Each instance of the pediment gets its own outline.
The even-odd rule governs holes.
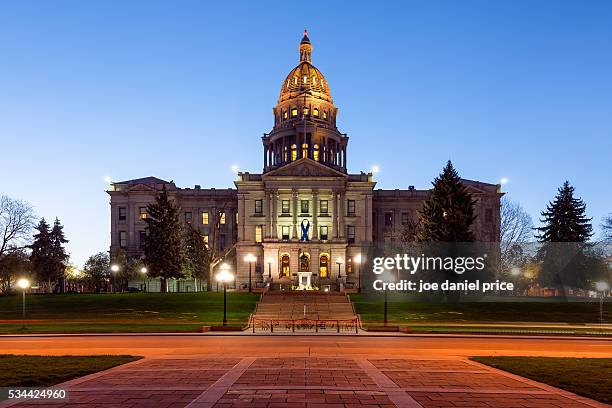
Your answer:
[[[307,158],[302,158],[294,162],[264,174],[262,178],[277,177],[333,177],[337,178],[339,177],[346,178],[347,175],[339,171],[333,169]]]
[[[148,185],[140,183],[138,183],[126,189],[125,191],[133,192],[140,191],[156,191],[156,189]]]

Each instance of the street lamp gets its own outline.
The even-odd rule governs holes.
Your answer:
[[[223,284],[223,300],[224,304],[223,319],[223,326],[227,326],[227,301],[226,297],[227,287],[227,283],[232,281],[234,278],[233,274],[229,271],[229,264],[224,263],[220,266],[220,270],[217,274],[215,279]]]
[[[361,253],[358,253],[353,259],[354,263],[357,265],[358,281],[358,292],[361,293],[362,281],[362,279],[360,271],[360,265],[362,261],[362,257]]]
[[[114,265],[111,265],[110,269],[113,274],[112,275],[113,279],[112,280],[112,293],[115,293],[115,275],[120,269],[120,267],[116,264],[112,264]]]
[[[248,288],[250,294],[252,291],[252,261],[253,263],[256,259],[254,255],[250,253],[245,256],[245,261],[249,263],[249,279]]]
[[[141,273],[143,277],[143,287],[145,292],[147,291],[146,280],[147,273],[148,271],[146,267],[144,265],[140,270]]]
[[[26,326],[26,291],[30,286],[30,282],[27,278],[22,278],[17,281],[17,286],[22,289],[22,330],[25,330]]]
[[[602,326],[604,322],[603,317],[603,307],[604,295],[609,289],[609,284],[605,281],[600,281],[595,284],[596,290],[600,292],[600,306],[599,310],[600,314],[600,323]]]

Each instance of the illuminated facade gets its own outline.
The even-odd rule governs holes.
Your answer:
[[[131,257],[141,256],[145,230],[140,214],[164,185],[183,212],[185,221],[201,231],[204,240],[227,255],[237,270],[237,287],[247,287],[249,279],[249,262],[251,258],[251,276],[253,288],[271,279],[274,285],[282,285],[287,288],[356,288],[359,283],[359,261],[361,252],[375,242],[392,241],[413,233],[418,219],[417,213],[427,195],[427,190],[376,190],[372,174],[368,172],[347,173],[347,149],[349,137],[338,130],[336,120],[338,111],[333,102],[329,85],[323,75],[312,63],[312,46],[306,32],[299,45],[299,63],[283,81],[278,102],[274,110],[274,128],[263,136],[263,173],[239,173],[234,189],[221,190],[196,188],[177,188],[174,183],[154,178],[147,178],[114,183],[111,192],[111,251],[122,247]],[[499,209],[501,193],[498,185],[465,180],[465,184],[476,200],[474,231],[479,241],[499,241]],[[225,221],[211,226],[210,216],[222,213]]]

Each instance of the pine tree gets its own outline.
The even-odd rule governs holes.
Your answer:
[[[586,210],[586,204],[579,198],[574,198],[574,188],[566,180],[562,187],[558,189],[558,192],[553,202],[549,203],[546,210],[541,213],[543,218],[539,221],[545,225],[537,229],[540,233],[537,239],[541,242],[585,242],[592,236],[592,225],[590,224],[591,218],[587,218],[585,214]]]
[[[168,197],[165,186],[156,198],[156,202],[147,206],[148,217],[144,220],[147,224],[147,233],[145,241],[145,259],[151,277],[162,277],[162,292],[167,292],[168,278],[184,278],[183,268],[185,261],[185,254],[183,242],[183,229],[180,220],[179,210]]]
[[[60,281],[60,290],[62,294],[64,291],[64,287],[65,271],[68,263],[69,257],[64,246],[68,241],[65,237],[62,226],[58,218],[56,217],[55,221],[50,233],[50,237],[52,245],[51,248],[51,256],[53,272],[53,276]]]
[[[463,184],[457,172],[449,160],[440,175],[434,180],[433,185],[419,213],[420,227],[415,240],[422,242],[471,242],[475,240],[474,233],[469,229],[475,219],[473,207],[475,202]]]
[[[51,282],[55,280],[53,260],[52,260],[53,244],[50,227],[43,217],[35,228],[37,232],[33,237],[34,241],[30,247],[32,251],[30,257],[33,272],[36,276],[39,282],[45,282],[47,285],[47,291],[51,293]]]

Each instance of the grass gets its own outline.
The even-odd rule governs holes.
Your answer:
[[[476,302],[454,303],[436,303],[395,301],[391,296],[388,305],[388,319],[390,324],[424,324],[434,322],[464,323],[469,322],[538,322],[557,323],[594,324],[599,323],[599,306],[598,302],[512,302]],[[357,312],[364,323],[380,324],[383,320],[383,314],[384,306],[382,300],[358,295],[351,295],[351,299],[354,303]],[[610,321],[610,314],[608,310],[604,315],[604,321]]]
[[[560,358],[538,357],[471,357],[472,360],[556,387],[606,403],[612,403],[612,358]]]
[[[46,387],[99,371],[140,359],[140,357],[125,355],[72,356],[41,356],[19,355],[0,355],[0,387]]]
[[[83,333],[106,332],[197,332],[201,326],[221,324],[223,317],[223,294],[219,292],[201,292],[197,293],[167,293],[82,294],[48,295],[27,295],[27,333]],[[227,297],[227,309],[228,325],[245,325],[260,295],[228,292]],[[21,319],[21,296],[1,296],[0,301],[0,333],[23,333]]]

